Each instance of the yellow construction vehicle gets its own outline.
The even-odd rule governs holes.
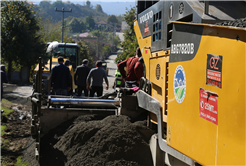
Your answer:
[[[47,45],[46,56],[43,60],[42,65],[42,73],[43,85],[44,83],[43,92],[44,94],[48,95],[50,91],[50,82],[49,84],[50,79],[51,69],[58,64],[58,59],[57,61],[58,56],[62,56],[64,58],[64,62],[66,60],[70,60],[70,64],[69,68],[72,78],[72,86],[74,91],[77,87],[74,82],[74,73],[76,68],[80,63],[80,57],[79,55],[80,49],[77,43],[59,43],[56,41],[52,42],[48,42]],[[38,64],[35,69],[35,73],[37,73],[39,69],[39,64]],[[38,87],[38,82],[34,85],[37,85]],[[35,83],[35,79],[34,77],[34,81]]]
[[[85,114],[94,114],[92,113],[111,115],[116,113],[119,106],[119,101],[113,99],[118,95],[114,92],[110,94],[105,94],[104,96],[96,98],[83,97],[79,97],[74,95],[66,96],[53,95],[49,93],[51,83],[50,79],[51,73],[50,69],[58,64],[57,59],[59,55],[64,57],[64,60],[69,59],[71,63],[70,71],[72,76],[74,75],[73,72],[78,64],[79,60],[79,48],[77,44],[52,42],[53,43],[48,43],[47,54],[48,60],[40,58],[39,63],[36,68],[36,73],[34,77],[33,90],[33,94],[31,95],[32,107],[32,112],[31,135],[36,141],[35,155],[37,160],[41,159],[40,158],[40,153],[41,137],[46,134],[52,129],[56,127],[63,122],[68,120],[74,117]],[[74,84],[72,88],[76,88]]]
[[[246,29],[238,27],[229,27],[214,25],[211,24],[227,21],[231,21],[240,18],[246,17],[246,5],[243,1],[239,2],[177,1],[137,1],[136,11],[134,27],[139,45],[142,52],[146,70],[146,77],[142,79],[140,89],[136,94],[136,105],[141,109],[149,111],[149,123],[151,128],[156,128],[157,134],[153,135],[150,142],[154,165],[196,165],[245,165],[245,84]],[[129,108],[121,110],[124,113],[133,116],[137,116],[137,114],[129,113]],[[122,104],[129,103],[131,99],[127,102],[128,95],[122,99]],[[134,110],[134,106],[130,109]]]

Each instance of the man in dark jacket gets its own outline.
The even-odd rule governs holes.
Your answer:
[[[59,64],[52,68],[51,75],[51,88],[55,94],[56,95],[67,95],[68,91],[71,89],[70,72],[68,67],[63,64],[64,60],[63,61],[63,57],[59,56],[58,58],[58,62]]]
[[[2,101],[3,93],[3,83],[8,83],[8,78],[6,74],[5,67],[4,65],[1,65],[1,99]]]
[[[75,71],[74,77],[74,81],[75,83],[78,87],[78,96],[81,96],[82,92],[83,90],[84,92],[84,94],[87,98],[88,96],[88,91],[86,87],[86,79],[90,71],[90,68],[88,67],[89,61],[86,59],[85,58],[82,62],[82,65],[78,66],[77,67]]]

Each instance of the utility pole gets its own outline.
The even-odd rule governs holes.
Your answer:
[[[60,12],[62,12],[63,13],[62,24],[62,44],[63,42],[63,37],[64,25],[64,12],[72,12],[72,11],[71,7],[69,11],[65,11],[63,6],[62,10],[57,10],[57,8],[55,8],[55,11]]]
[[[97,56],[99,60],[99,33],[97,33]]]
[[[111,23],[113,24],[113,28],[112,41],[112,48],[113,48],[114,42],[115,29],[116,23]],[[113,52],[113,49],[112,50],[111,48],[111,52]]]

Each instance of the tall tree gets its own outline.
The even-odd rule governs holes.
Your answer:
[[[89,0],[86,1],[86,5],[88,8],[92,8],[91,3]]]
[[[47,1],[41,1],[39,4],[40,7],[44,9],[47,8],[49,8],[51,6],[51,2]]]
[[[62,32],[61,25],[59,22],[55,22],[51,19],[42,19],[42,23],[43,27],[41,30],[41,34],[44,39],[45,43],[55,41],[61,41],[61,36]]]
[[[38,33],[40,29],[39,22],[36,17],[33,8],[25,1],[1,1],[1,32],[2,54],[2,59],[8,62],[8,75],[11,79],[12,64],[13,60],[19,62],[23,67],[27,67],[30,73],[31,66],[35,64],[38,60],[38,57],[44,55],[45,45],[41,37]]]
[[[84,31],[84,23],[83,22],[79,22],[77,18],[73,18],[70,24],[72,32],[77,33],[82,32],[83,29]]]
[[[130,57],[135,55],[136,48],[139,46],[137,40],[136,35],[134,29],[134,23],[135,11],[135,7],[134,7],[129,10],[128,9],[125,15],[124,13],[124,19],[129,26],[130,28],[125,30],[124,33],[124,40],[121,44],[121,46],[123,50],[123,52],[117,55],[117,57],[115,61],[122,60],[124,60]]]
[[[107,19],[107,23],[118,23],[118,21],[115,15],[110,15]]]
[[[78,44],[80,48],[80,56],[79,58],[82,63],[83,58],[84,59],[88,59],[89,61],[89,67],[94,67],[93,59],[91,55],[90,57],[90,49],[88,45],[83,41],[79,41]]]
[[[50,4],[51,2],[51,0],[43,0],[39,3],[44,2],[46,2]]]
[[[100,4],[97,4],[96,9],[95,10],[99,12],[103,13],[103,12],[102,8]]]
[[[87,25],[90,29],[94,29],[95,25],[95,22],[91,15],[86,17],[86,21],[85,21]]]

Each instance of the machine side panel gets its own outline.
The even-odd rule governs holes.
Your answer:
[[[203,32],[200,41],[195,38],[189,36],[186,31],[178,31],[180,38],[173,39],[172,44],[184,41],[183,36],[186,36],[187,41],[199,45],[193,58],[187,58],[182,53],[174,55],[171,50],[169,69],[168,113],[167,124],[167,144],[177,150],[203,165],[245,165],[245,55],[246,31],[242,29],[230,29],[225,27],[207,26],[202,27],[199,25],[193,27],[194,32],[197,27],[199,32],[202,28]],[[207,78],[220,80],[223,87],[207,84]],[[209,72],[210,68],[221,70]],[[220,58],[221,60],[221,66],[217,65]],[[213,103],[208,101],[213,99]],[[181,29],[182,24],[178,25]],[[205,107],[205,112],[202,111]],[[173,34],[175,37],[175,30]]]
[[[181,24],[174,24],[173,29],[172,39],[171,46],[170,63],[184,61],[192,60],[195,57],[198,50],[202,34],[203,30],[203,26],[198,26],[186,24],[187,25]]]
[[[150,69],[149,69],[151,74],[150,77],[150,82],[152,83],[151,90],[152,94],[150,95],[160,102],[163,112],[163,121],[166,121],[166,117],[165,113],[166,107],[166,94],[167,96],[166,84],[168,80],[167,79],[167,70],[169,58],[169,56],[162,56],[160,57],[151,58],[150,61]]]

